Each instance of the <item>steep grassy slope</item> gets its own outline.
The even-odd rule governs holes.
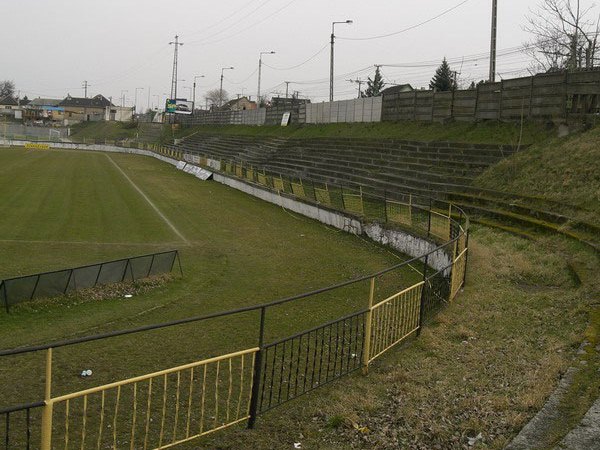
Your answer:
[[[499,190],[516,194],[537,196],[576,206],[591,212],[596,218],[600,218],[600,127],[596,127],[586,132],[536,145],[524,151],[502,161],[485,172],[475,181],[476,185],[483,188]]]

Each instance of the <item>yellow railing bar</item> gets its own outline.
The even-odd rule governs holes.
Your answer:
[[[204,436],[223,429],[227,428],[243,421],[247,420],[250,416],[248,415],[230,423],[222,425],[216,428],[212,428],[212,429],[200,434],[176,441],[163,446],[158,447],[154,450],[160,450],[174,447],[175,446],[196,439],[201,436]]]
[[[401,337],[385,348],[369,359],[369,363],[371,362],[380,356],[388,350],[393,347],[406,338],[418,330],[419,326],[417,326],[417,327],[411,330]]]
[[[147,409],[146,416],[145,434],[144,441],[144,450],[146,450],[147,449],[149,430],[151,411],[152,388],[152,378],[149,380],[148,391]]]
[[[410,291],[419,287],[424,284],[424,280],[420,282],[401,291],[391,296],[384,300],[383,300],[376,304],[371,307],[371,310],[377,309],[390,301]]]
[[[162,375],[166,375],[188,369],[221,361],[241,355],[259,352],[259,347],[253,348],[215,357],[200,361],[179,366],[124,380],[107,384],[73,393],[67,394],[50,399],[50,403],[56,403],[65,401],[71,399],[81,397],[85,395],[97,393],[101,391],[119,387],[125,385],[147,380],[151,378],[155,378]]]

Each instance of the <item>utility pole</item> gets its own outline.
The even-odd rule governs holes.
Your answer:
[[[491,35],[490,60],[489,78],[489,82],[495,82],[496,64],[496,57],[497,35],[497,0],[492,0],[492,12]]]
[[[125,101],[125,93],[129,92],[127,91],[129,90],[121,90],[121,107],[124,107]]]
[[[286,90],[285,97],[287,100],[288,96],[288,93],[290,81],[286,81],[284,82],[286,85]]]
[[[134,111],[134,114],[138,113],[137,112],[137,100],[138,90],[142,90],[145,88],[140,87],[136,87],[135,90]]]
[[[331,38],[330,43],[330,102],[333,102],[334,96],[334,45],[335,39],[334,28],[336,24],[351,24],[354,22],[351,20],[345,20],[347,21],[336,22],[332,22],[332,30],[330,38]]]
[[[261,97],[261,81],[262,61],[262,55],[265,54],[275,54],[275,52],[273,51],[268,51],[266,52],[260,52],[259,57],[258,78],[257,99],[258,106],[260,107]]]
[[[83,82],[83,86],[82,86],[84,90],[84,98],[87,98],[87,93],[88,87],[90,87],[92,86],[88,84],[88,81],[84,80]]]
[[[178,35],[175,35],[175,41],[169,42],[169,45],[174,45],[174,53],[173,68],[172,77],[171,96],[171,100],[175,100],[177,96],[177,73],[178,67],[177,69],[178,63],[178,47],[183,45],[183,43],[180,43]]]
[[[362,93],[361,86],[367,81],[359,79],[352,80],[354,79],[349,79],[345,81],[347,81],[353,83],[357,83],[358,85],[358,98],[360,98],[362,97]]]

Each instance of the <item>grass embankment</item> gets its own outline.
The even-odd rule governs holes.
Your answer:
[[[138,133],[137,124],[128,122],[103,122],[85,122],[74,124],[71,128],[71,137],[75,140],[91,139],[112,140],[130,139],[135,138],[137,133]]]
[[[586,132],[574,134],[570,136],[535,145],[522,152],[513,155],[490,168],[476,179],[475,186],[524,195],[537,196],[583,208],[595,214],[597,221],[600,221],[600,145],[600,125]]]
[[[471,123],[455,122],[444,124],[438,123],[405,121],[407,122],[398,122],[308,125],[292,125],[287,127],[273,126],[244,126],[240,125],[212,126],[206,125],[179,129],[174,137],[181,138],[193,133],[235,135],[265,137],[315,138],[334,137],[372,139],[392,138],[396,139],[422,141],[448,141],[470,143],[504,144],[517,146],[520,140],[521,130],[519,124],[494,122]],[[526,123],[523,128],[521,144],[531,144],[548,140],[556,131],[535,123]]]

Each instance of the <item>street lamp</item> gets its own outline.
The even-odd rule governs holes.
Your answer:
[[[333,102],[334,94],[334,38],[335,40],[334,28],[336,24],[351,24],[354,22],[351,20],[347,20],[345,21],[340,21],[332,22],[331,42],[330,61],[330,102]]]
[[[195,109],[196,95],[196,79],[206,77],[203,75],[199,75],[201,76],[194,76],[193,79],[193,109]]]
[[[142,90],[145,88],[141,87],[136,87],[135,89],[135,93],[134,110],[134,114],[138,113],[137,112],[137,96],[138,90]]]
[[[129,91],[127,90],[121,90],[121,107],[124,107],[125,100],[125,96],[124,93],[126,93]]]
[[[220,85],[219,96],[219,107],[223,106],[222,105],[223,93],[223,84],[224,74],[224,70],[232,70],[235,68],[232,66],[230,67],[226,67],[221,69]]]
[[[257,98],[258,107],[260,107],[261,99],[261,80],[262,60],[262,55],[265,54],[274,54],[277,52],[273,51],[269,51],[265,52],[260,52],[259,57],[258,77],[258,81]]]

